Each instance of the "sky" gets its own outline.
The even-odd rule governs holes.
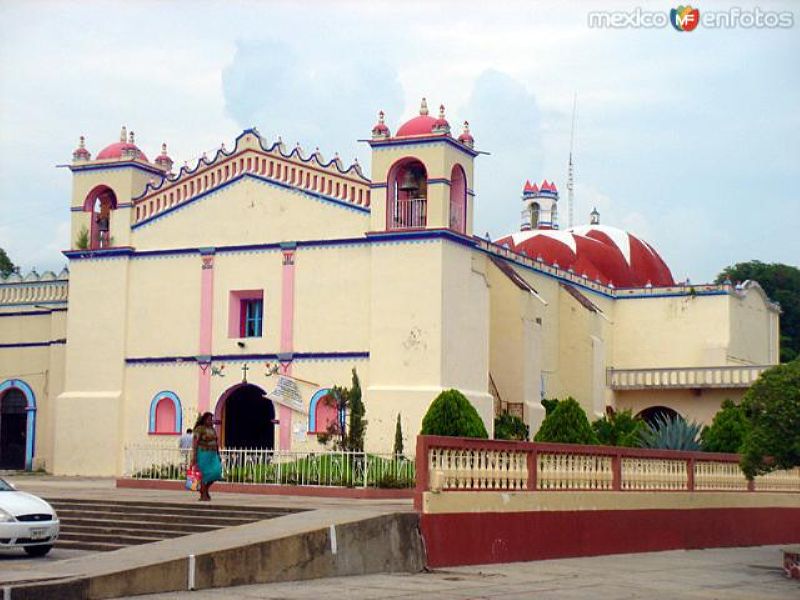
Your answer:
[[[667,2],[362,2],[172,2],[145,0],[136,2],[0,1],[0,245],[23,270],[59,270],[67,263],[61,251],[69,246],[70,171],[65,168],[81,134],[93,155],[118,138],[122,124],[135,131],[137,144],[152,159],[165,141],[178,166],[235,139],[242,130],[255,125],[263,136],[331,156],[337,151],[348,165],[356,156],[369,174],[369,147],[364,143],[381,108],[392,131],[418,112],[420,99],[426,97],[433,113],[442,102],[455,135],[468,119],[479,150],[487,152],[476,159],[474,232],[496,238],[519,229],[520,192],[526,179],[555,181],[562,193],[560,216],[566,226],[566,181],[574,97],[577,101],[575,136],[575,224],[585,223],[595,206],[603,223],[626,229],[653,244],[678,280],[711,281],[724,266],[753,259],[799,265],[800,253],[800,2],[703,2],[700,11],[790,11],[795,25],[789,29],[703,28],[680,32],[672,28],[590,28],[587,19],[590,11],[670,11]]]

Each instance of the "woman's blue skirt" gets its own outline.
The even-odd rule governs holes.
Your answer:
[[[197,464],[202,474],[202,483],[207,484],[222,480],[222,464],[218,452],[213,450],[205,450],[199,449],[197,452]]]

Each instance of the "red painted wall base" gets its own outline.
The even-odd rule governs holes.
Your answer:
[[[421,514],[421,527],[427,550],[429,567],[434,567],[526,561],[557,558],[682,549],[773,544],[800,542],[800,508],[740,508],[732,509],[575,511],[571,512],[548,511],[513,513]]]

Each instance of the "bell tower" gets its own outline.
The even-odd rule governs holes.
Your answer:
[[[493,426],[493,400],[489,392],[489,293],[483,258],[472,247],[474,199],[473,185],[474,141],[467,122],[460,136],[454,139],[442,105],[437,117],[431,116],[424,98],[417,116],[404,123],[392,134],[381,112],[369,141],[372,151],[371,221],[368,236],[377,242],[370,245],[370,378],[364,399],[375,422],[391,426],[400,411],[412,428],[407,434],[415,437],[427,407],[441,391],[453,388],[462,391],[481,415],[489,432]]]
[[[63,390],[54,406],[54,472],[62,474],[88,473],[86,465],[93,465],[93,475],[110,475],[120,472],[122,464],[121,448],[124,407],[126,335],[130,278],[131,216],[133,198],[140,194],[151,180],[161,181],[168,170],[159,163],[153,164],[135,144],[134,135],[123,127],[119,140],[106,147],[93,159],[82,137],[69,167],[73,174],[70,250],[65,253],[70,260],[70,288],[69,309]],[[75,436],[74,431],[82,431],[84,436]]]
[[[393,136],[385,121],[385,114],[381,111],[369,142],[372,149],[372,206],[371,231],[389,231],[430,229],[448,229],[471,237],[473,230],[473,162],[477,154],[468,123],[464,122],[464,131],[456,138],[452,138],[450,125],[446,119],[444,105],[440,106],[437,119],[431,116],[423,97],[418,115],[400,126]]]

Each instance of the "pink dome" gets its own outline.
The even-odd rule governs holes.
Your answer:
[[[127,157],[126,155],[133,155],[137,158],[148,162],[146,155],[133,143],[119,141],[121,142],[116,142],[106,147],[97,154],[96,160],[111,159]]]
[[[394,137],[414,136],[419,135],[430,135],[437,124],[437,119],[434,118],[428,115],[420,115],[411,119],[399,127]]]
[[[507,246],[513,250],[550,265],[556,264],[562,269],[571,269],[578,275],[607,284],[612,283],[617,287],[643,287],[649,283],[655,286],[667,286],[674,285],[673,277],[667,265],[649,244],[627,232],[604,225],[586,225],[563,231],[555,230],[534,230],[515,233],[500,239],[496,243]]]

